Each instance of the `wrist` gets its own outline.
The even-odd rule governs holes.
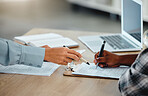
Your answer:
[[[48,48],[45,48],[45,53],[44,58],[45,62],[47,60],[47,56],[49,55],[47,55],[48,51]]]
[[[122,65],[131,66],[131,65],[135,60],[137,56],[137,54],[130,54],[128,55],[120,55],[119,57],[119,61],[120,65]]]

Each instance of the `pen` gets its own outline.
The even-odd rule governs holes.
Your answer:
[[[104,48],[106,41],[103,41],[103,45],[102,43],[101,49],[98,56],[96,57],[102,57]],[[98,68],[99,63],[97,63],[96,68],[97,70],[97,66]]]
[[[90,64],[87,60],[82,57],[79,59],[83,61],[87,64],[90,65]],[[62,46],[67,48],[69,48],[64,45]],[[72,60],[73,60],[73,59],[72,58]]]
[[[83,61],[87,64],[90,65],[90,63],[82,57],[79,59]]]

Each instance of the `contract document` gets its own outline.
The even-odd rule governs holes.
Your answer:
[[[73,74],[71,75],[77,75],[81,76],[81,75],[85,76],[89,76],[90,78],[90,76],[94,77],[92,76],[97,77],[102,77],[109,78],[113,78],[117,79],[120,78],[121,75],[129,69],[130,68],[126,66],[122,66],[114,68],[103,68],[97,67],[97,68],[96,70],[96,65],[93,63],[92,63],[89,65],[88,65],[84,63],[80,64],[76,66],[74,66],[73,70],[75,71],[71,73]]]

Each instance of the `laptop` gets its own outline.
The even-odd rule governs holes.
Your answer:
[[[105,42],[106,40],[106,44],[104,49],[109,51],[112,52],[129,51],[136,51],[141,50],[143,46],[142,47],[143,41],[143,27],[142,10],[142,1],[140,0],[120,0],[122,1],[121,4],[122,7],[121,8],[122,11],[121,16],[122,20],[121,21],[121,33],[117,34],[106,35],[90,36],[82,36],[77,38],[83,43],[90,49],[94,52],[96,53],[96,52],[100,51],[100,48],[104,40]]]

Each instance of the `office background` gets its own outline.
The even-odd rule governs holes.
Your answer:
[[[55,29],[74,30],[87,31],[104,32],[108,32],[117,33],[121,32],[120,17],[118,15],[114,18],[115,15],[110,13],[85,7],[79,6],[73,6],[66,0],[0,0],[0,38],[14,39],[12,38],[15,36],[23,35],[31,29],[34,28],[50,28]],[[148,27],[148,23],[146,20],[144,23],[144,32]]]

